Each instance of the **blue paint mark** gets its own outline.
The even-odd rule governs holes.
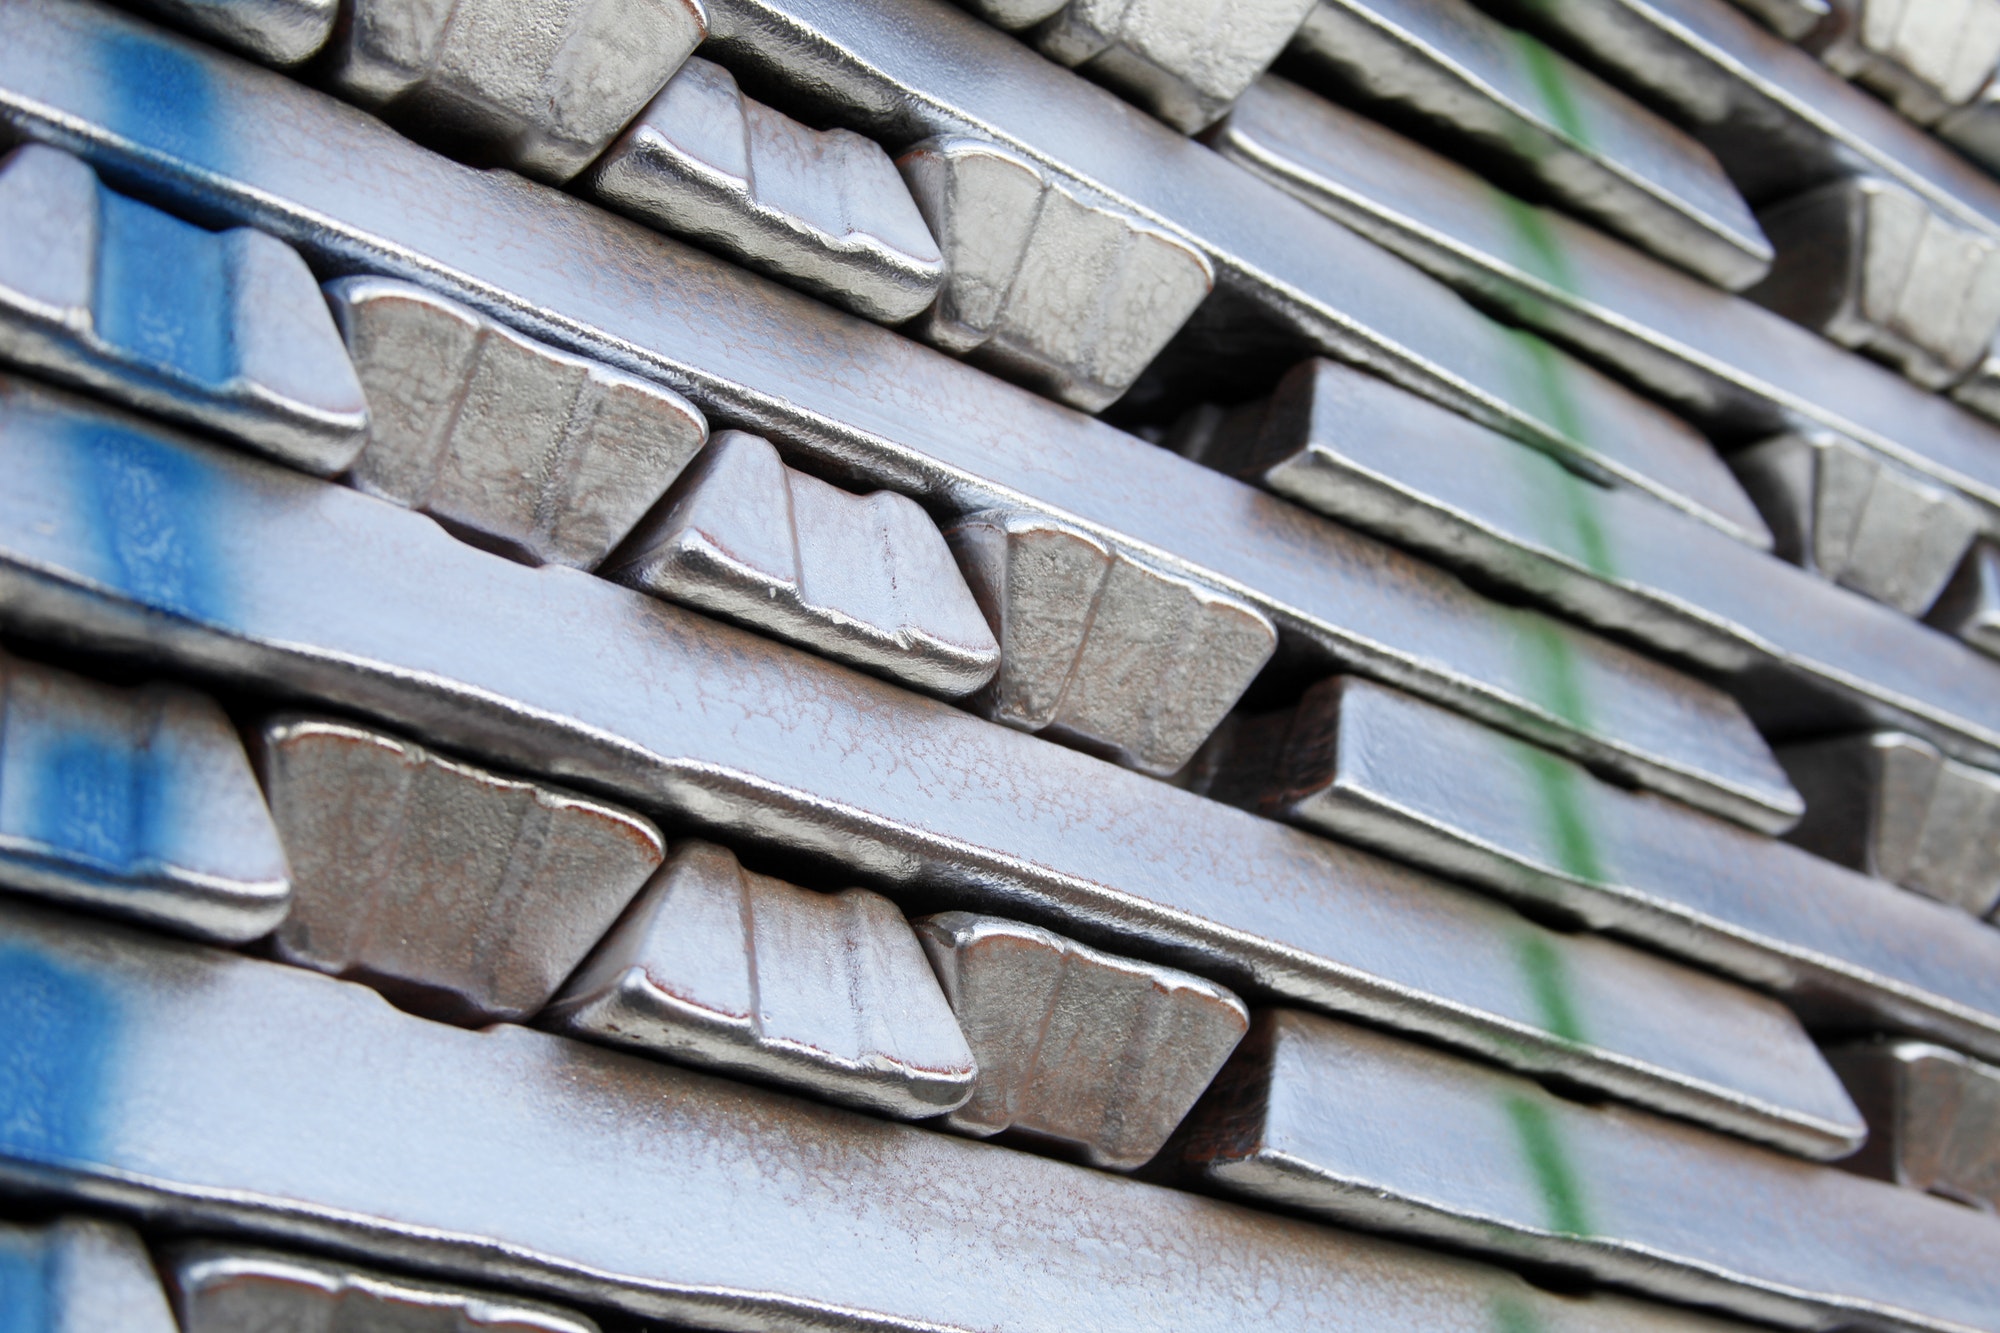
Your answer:
[[[48,1249],[37,1236],[16,1237],[0,1234],[0,1333],[45,1333],[52,1325],[52,1313],[48,1307]]]
[[[35,1162],[86,1160],[96,1147],[106,1072],[118,1023],[113,999],[91,980],[26,948],[0,946],[0,1153]]]
[[[102,234],[94,316],[99,334],[143,363],[214,392],[224,387],[236,369],[231,327],[229,279],[223,238],[161,211],[107,191],[99,191]]]
[[[213,521],[212,479],[208,467],[186,450],[110,421],[81,419],[68,426],[78,496],[91,505],[101,558],[100,577],[133,599],[154,609],[213,624],[226,619],[225,564],[214,549],[210,528]]]
[[[228,136],[220,133],[213,89],[200,57],[143,34],[109,31],[100,35],[96,51],[99,81],[112,131],[135,142],[145,152],[172,156],[213,171],[225,171]]]
[[[120,738],[77,734],[62,738],[41,754],[31,835],[70,859],[88,862],[117,875],[131,875],[149,844],[146,827],[150,758]]]

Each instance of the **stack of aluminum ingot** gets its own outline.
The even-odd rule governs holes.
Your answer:
[[[786,0],[0,0],[0,1328],[10,1333],[590,1333],[649,1329],[1696,1332],[1750,1327],[2000,1332],[2000,179],[2000,0]]]

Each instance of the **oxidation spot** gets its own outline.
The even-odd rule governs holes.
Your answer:
[[[1506,1099],[1506,1111],[1514,1127],[1520,1152],[1529,1167],[1542,1200],[1546,1223],[1552,1231],[1573,1236],[1585,1236],[1590,1234],[1579,1181],[1569,1163],[1559,1132],[1545,1108],[1525,1096],[1511,1095]]]
[[[206,468],[189,454],[120,425],[83,419],[69,427],[78,494],[90,500],[96,540],[102,557],[101,575],[123,593],[153,609],[211,623],[225,618],[226,599],[221,588],[223,564],[216,557],[209,535],[211,482]]]
[[[1565,962],[1557,947],[1545,935],[1524,933],[1514,939],[1516,958],[1529,987],[1542,1027],[1546,1032],[1580,1046],[1588,1041],[1580,1015],[1574,1003]]]
[[[59,740],[44,752],[31,834],[66,856],[90,862],[115,874],[129,873],[145,844],[143,821],[145,816],[143,757],[117,738],[77,735]]]
[[[117,1024],[114,1003],[92,980],[25,948],[0,946],[0,1153],[36,1162],[78,1161],[95,1150],[104,1081]]]
[[[133,141],[149,154],[163,154],[215,172],[226,169],[227,136],[218,134],[214,92],[199,56],[170,46],[164,37],[101,29],[95,52],[99,84],[113,133]]]

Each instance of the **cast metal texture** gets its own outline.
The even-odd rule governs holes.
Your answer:
[[[1786,996],[1808,1022],[1832,1028],[1853,1025],[1930,1036],[1983,1053],[2000,1053],[2000,934],[1971,926],[1960,911],[1872,880],[1801,850],[1651,796],[1614,787],[1573,764],[1369,682],[1336,679],[1313,686],[1295,711],[1244,724],[1222,788],[1234,800],[1629,937]]]
[[[1734,0],[1737,7],[1754,16],[1787,40],[1795,42],[1806,36],[1833,12],[1829,0]]]
[[[174,685],[118,687],[0,655],[0,886],[65,904],[111,913],[198,937],[236,943],[263,936],[285,916],[291,895],[286,858],[243,746],[229,720],[210,698]]]
[[[706,35],[707,18],[699,0],[389,0],[353,0],[329,50],[326,76],[343,94],[421,135],[429,142],[506,165],[553,184],[566,182],[594,160],[656,93]]]
[[[972,1092],[979,1068],[902,911],[882,896],[860,888],[827,895],[744,870],[729,850],[707,842],[682,842],[617,925],[573,976],[541,1021],[572,1035],[795,1088],[827,1100],[906,1119],[932,1117],[960,1106]]]
[[[0,1068],[32,1073],[0,1084],[0,1180],[134,1210],[187,1229],[225,1228],[249,1242],[331,1248],[459,1283],[524,1286],[555,1299],[693,1327],[850,1333],[1172,1328],[1189,1333],[1366,1333],[1417,1326],[1434,1333],[1490,1333],[1498,1319],[1555,1333],[1728,1333],[1729,1323],[1611,1296],[1554,1297],[1499,1269],[813,1103],[511,1025],[474,1033],[400,1014],[365,989],[270,963],[0,907]]]
[[[348,1333],[570,1333],[599,1333],[594,1321],[549,1305],[380,1273],[311,1256],[282,1253],[236,1243],[198,1241],[175,1244],[162,1259],[183,1333]]]
[[[1842,1164],[1846,1169],[1992,1212],[2000,1208],[2000,1070],[1945,1048],[1918,1042],[1885,1040],[1833,1048],[1829,1056],[1869,1121],[1869,1141],[1862,1151]]]
[[[421,1012],[468,1024],[523,1018],[538,1012],[624,909],[662,859],[665,845],[651,822],[613,806],[448,759],[405,740],[338,721],[284,715],[264,724],[259,752],[262,775],[294,872],[293,906],[272,942],[279,958],[325,972],[365,980]]]
[[[1990,656],[2000,656],[2000,548],[1984,539],[1976,542],[1926,618],[1928,622]]]
[[[1479,896],[1040,740],[573,570],[527,568],[453,540],[427,518],[15,383],[0,400],[0,615],[10,627],[143,654],[367,715],[486,760],[581,786],[730,840],[811,855],[868,885],[929,893],[939,906],[1029,916],[1132,956],[1187,967],[1236,988],[1345,1012],[1751,1135],[1821,1154],[1851,1145],[1859,1122],[1813,1089],[1830,1076],[1790,1013],[1766,998],[1602,939],[1550,932]]]
[[[593,568],[626,536],[707,440],[708,426],[701,412],[671,390],[523,337],[485,316],[406,282],[366,277],[339,279],[326,290],[367,396],[371,416],[367,442],[347,477],[360,490],[425,512],[468,539],[531,563]]]
[[[330,38],[339,14],[339,0],[137,0],[136,7],[262,62],[280,67],[298,65],[320,50]]]
[[[1121,396],[1210,292],[1215,276],[1209,260],[1188,242],[1122,207],[1094,201],[1022,156],[979,139],[946,135],[919,143],[897,161],[912,196],[945,254],[946,276],[936,304],[912,331],[937,346],[1088,412],[1100,410]]]
[[[344,469],[362,445],[367,424],[366,401],[309,269],[286,244],[246,226],[212,233],[103,187],[90,167],[65,153],[30,143],[0,159],[0,357],[158,414],[208,429],[310,472],[327,475]]]
[[[2000,80],[1990,81],[1978,94],[1963,106],[1952,110],[1936,123],[1934,130],[1938,136],[1990,173],[2000,171]]]
[[[844,129],[816,131],[742,94],[734,77],[720,66],[696,57],[689,60],[589,170],[582,188],[604,205],[667,232],[687,237],[757,270],[876,321],[897,324],[929,308],[944,277],[944,260],[888,153],[874,141]]]
[[[1971,101],[2000,65],[2000,4],[1994,0],[1841,0],[1832,7],[1834,18],[1804,44],[1830,68],[1880,94],[1918,124],[1932,125],[1950,110]]]
[[[964,518],[944,531],[974,595],[1000,640],[1000,671],[970,702],[976,712],[1007,725],[1064,739],[1160,777],[1180,769],[1220,722],[1277,648],[1277,632],[1266,617],[1244,601],[1176,576],[1095,539],[1089,533],[1029,511],[987,511]]]
[[[616,582],[717,615],[926,692],[957,698],[984,686],[1000,665],[1000,649],[939,530],[916,502],[888,490],[857,496],[786,466],[768,440],[729,430],[716,436],[653,515],[644,521],[606,572]]]
[[[1155,1156],[1215,1075],[1248,1027],[1248,1010],[1231,991],[1186,972],[1109,955],[1034,926],[965,912],[946,912],[916,922],[917,934],[977,1060],[979,1069],[969,1100],[944,1118],[949,1128],[981,1138],[1012,1130],[1068,1146],[1093,1165],[1114,1170],[1138,1169]]]
[[[80,1215],[31,1226],[0,1222],[0,1311],[12,1333],[181,1333],[143,1242],[126,1226]],[[16,1013],[9,1022],[34,1022],[32,1016]]]
[[[1779,749],[1779,756],[1807,802],[1807,813],[1787,839],[1819,855],[1984,917],[2000,902],[2000,775],[1952,761],[1918,738],[1895,732],[1877,732],[1797,743]]]
[[[1566,206],[1648,251],[1728,290],[1741,290],[1762,278],[1774,255],[1755,218],[1706,147],[1532,37],[1494,21],[1461,0],[1320,0],[1295,39],[1293,51],[1347,94],[1422,121],[1534,182]]]
[[[1227,1192],[1353,1225],[1416,1236],[1792,1328],[1824,1331],[1860,1327],[1945,1333],[2000,1329],[2000,1226],[1972,1211],[1850,1174],[1818,1167],[1636,1112],[1569,1101],[1519,1078],[1331,1020],[1276,1009],[1262,1013],[1212,1095],[1194,1114],[1180,1154],[1190,1169]]]

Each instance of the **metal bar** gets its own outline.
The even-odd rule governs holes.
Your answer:
[[[1990,1212],[2000,1211],[2000,1070],[1941,1047],[1910,1041],[1876,1041],[1836,1048],[1829,1054],[1870,1123],[1869,1142],[1860,1153],[1841,1164],[1850,1171],[1935,1195]]]

